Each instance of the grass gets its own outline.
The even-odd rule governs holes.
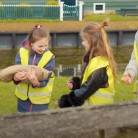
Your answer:
[[[16,108],[17,104],[15,94],[14,96],[15,85],[12,83],[4,83],[0,82],[0,114],[13,114],[17,112]],[[122,74],[118,75],[118,80],[116,84],[116,88],[115,103],[119,103],[130,102],[134,101],[135,97],[135,93],[133,91],[133,84],[131,85],[127,85],[120,81],[121,75]],[[61,96],[61,95],[69,93],[69,91],[66,85],[66,81],[70,79],[70,77],[57,77],[55,80],[53,92],[51,99],[51,101],[49,106],[49,110],[58,108],[58,107],[55,103]]]
[[[85,15],[83,19],[83,20],[88,21],[102,21],[106,19],[107,18],[109,18],[111,22],[112,21],[138,21],[138,17],[136,16],[124,16],[113,13],[106,13],[104,14],[93,14]],[[0,20],[0,23],[8,22],[11,23],[9,22],[13,23],[14,21],[14,23],[18,22],[16,23],[25,22],[60,22],[60,20],[58,19],[53,20],[51,19],[52,20],[46,19],[15,19],[17,20],[8,19],[6,20],[5,18],[4,20]]]
[[[102,21],[106,19],[107,18],[111,20],[109,21],[138,21],[138,17],[133,16],[129,17],[131,16],[123,16],[116,14],[91,14],[93,15],[88,15],[84,17],[84,20],[89,21]]]
[[[15,86],[11,83],[4,83],[0,82],[0,114],[12,114],[17,112],[16,107],[17,103],[16,105],[16,97],[14,95]]]
[[[135,79],[134,81],[131,85],[127,85],[123,82],[121,80],[122,74],[120,74],[122,73],[118,74],[117,79],[119,80],[116,81],[115,88],[116,93],[115,96],[115,100],[114,98],[115,103],[119,103],[130,102],[134,101],[136,97],[136,93],[134,91],[134,85]]]

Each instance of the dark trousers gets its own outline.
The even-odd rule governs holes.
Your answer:
[[[43,111],[48,109],[48,104],[32,104],[30,100],[28,99],[24,101],[19,99],[18,100],[17,108],[18,112],[34,112]]]

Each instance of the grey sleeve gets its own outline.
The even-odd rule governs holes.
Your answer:
[[[136,62],[136,58],[134,53],[134,49],[131,55],[131,57],[127,66],[125,70],[125,72],[128,72],[132,78],[133,79],[137,77],[138,73],[138,67]],[[137,46],[138,49],[138,31],[137,30],[135,37],[135,39]]]
[[[137,75],[137,71],[138,73],[137,69],[138,70],[136,62],[136,60],[135,55],[133,50],[131,57],[127,66],[125,70],[125,72],[128,72],[132,78],[133,80]]]

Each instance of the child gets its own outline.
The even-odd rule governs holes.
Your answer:
[[[72,90],[69,94],[61,96],[61,97],[58,102],[58,104],[60,108],[76,106],[80,106],[84,104],[89,106],[90,105],[96,105],[109,104],[113,103],[114,99],[115,91],[114,87],[115,71],[115,63],[109,42],[106,34],[104,30],[104,27],[108,25],[108,21],[106,21],[102,23],[102,25],[95,23],[93,23],[87,26],[83,29],[82,29],[80,33],[82,40],[82,44],[84,47],[86,53],[83,60],[84,62],[84,67],[80,87],[79,84],[80,80],[76,77],[71,80],[71,81],[67,83],[68,87]]]
[[[123,81],[127,84],[131,84],[135,77],[136,78],[138,74],[138,54],[137,56],[138,52],[137,53],[138,49],[137,51],[138,47],[138,30],[135,35],[134,48],[133,52],[132,53],[131,58],[128,65],[127,66],[124,73],[122,77],[122,81]]]
[[[34,69],[33,68],[28,72],[22,71],[15,74],[13,78],[14,83],[17,85],[16,89],[15,94],[18,100],[18,112],[27,112],[42,111],[48,109],[48,106],[50,99],[52,91],[54,78],[53,74],[51,75],[44,81],[39,82]],[[22,46],[16,56],[15,63],[15,64],[30,65],[34,65],[45,68],[46,69],[50,71],[53,71],[55,64],[55,60],[54,55],[50,52],[48,48],[48,44],[50,39],[50,35],[48,30],[44,28],[40,25],[36,25],[29,34],[28,37],[28,46],[24,47]],[[31,85],[22,83],[21,84],[21,80],[23,80],[27,78],[32,83]]]

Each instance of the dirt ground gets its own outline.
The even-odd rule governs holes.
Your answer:
[[[8,23],[4,22],[5,23],[0,23],[0,32],[27,32],[31,30],[36,24],[41,24],[45,27],[49,29],[51,31],[78,31],[80,30],[85,26],[91,23],[91,21],[62,21],[58,22],[39,22],[41,23],[37,22],[13,22],[9,23],[8,21]],[[138,21],[119,21],[117,22],[110,22],[109,26],[106,28],[109,30],[138,30]]]

